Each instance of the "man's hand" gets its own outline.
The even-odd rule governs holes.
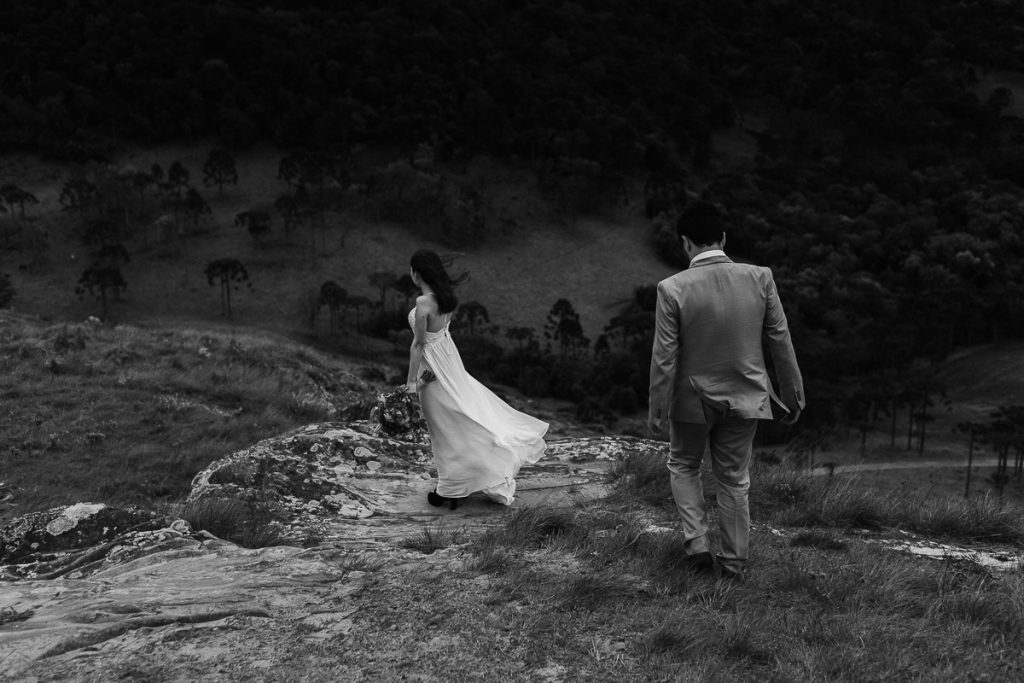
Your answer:
[[[802,411],[798,407],[790,411],[788,415],[780,419],[780,423],[787,425],[792,425],[796,423],[800,416]]]
[[[653,418],[648,418],[648,427],[652,434],[656,435],[660,435],[663,430],[663,426],[660,420],[657,420]]]

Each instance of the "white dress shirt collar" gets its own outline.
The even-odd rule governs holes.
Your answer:
[[[692,266],[700,261],[715,257],[725,257],[725,252],[720,249],[710,249],[712,250],[705,251],[698,254],[690,261],[690,266]]]

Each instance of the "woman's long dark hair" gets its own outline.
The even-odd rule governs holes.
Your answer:
[[[468,273],[462,273],[453,279],[448,275],[446,267],[451,265],[452,259],[448,258],[443,259],[437,253],[427,250],[420,250],[413,254],[410,263],[411,267],[432,290],[438,302],[439,311],[444,314],[454,311],[458,303],[453,288],[468,280]]]

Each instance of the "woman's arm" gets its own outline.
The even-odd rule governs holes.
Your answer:
[[[429,312],[429,304],[425,297],[419,297],[417,301],[414,317],[413,333],[414,337],[410,347],[409,369],[405,389],[409,394],[418,391],[418,381],[423,355],[423,347],[425,339]]]

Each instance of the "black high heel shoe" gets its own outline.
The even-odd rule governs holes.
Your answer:
[[[429,504],[436,507],[440,507],[447,503],[450,510],[455,510],[457,507],[460,499],[456,498],[450,498],[439,495],[435,490],[427,494]]]

